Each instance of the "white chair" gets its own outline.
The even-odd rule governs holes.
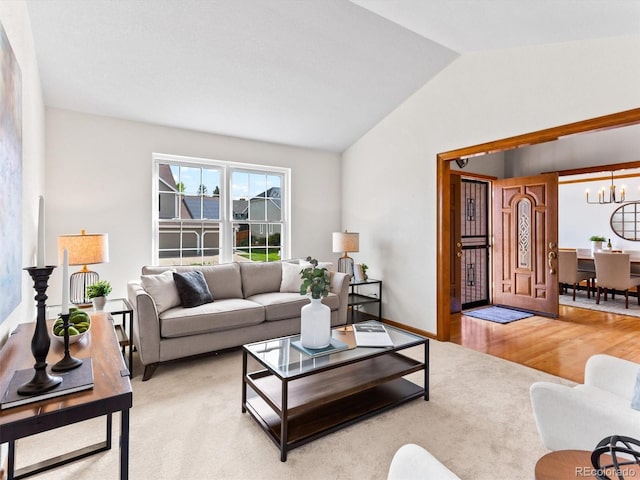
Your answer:
[[[586,364],[584,384],[573,387],[546,382],[536,382],[530,388],[530,395],[536,425],[544,446],[551,450],[593,450],[599,441],[606,437],[614,435],[622,435],[640,439],[640,411],[631,408],[631,401],[640,364],[602,354],[591,356]]]
[[[625,308],[628,308],[628,293],[629,289],[640,285],[640,277],[631,276],[630,259],[629,254],[617,253],[594,253],[594,259],[597,283],[596,292],[596,304],[599,304],[601,290],[604,289],[605,295],[605,301],[607,301],[607,291],[611,289],[613,299],[616,290],[625,292]],[[640,306],[640,292],[638,292],[638,303]]]
[[[590,298],[591,280],[595,276],[595,272],[590,272],[578,269],[578,261],[577,252],[574,250],[558,250],[558,276],[559,282],[562,286],[567,285],[573,285],[573,302],[576,298],[576,289],[579,283],[583,280],[587,282],[587,297]]]
[[[436,459],[433,455],[423,448],[414,444],[405,444],[396,452],[391,462],[388,474],[388,480],[426,480],[430,479],[437,480],[461,480],[457,476]]]

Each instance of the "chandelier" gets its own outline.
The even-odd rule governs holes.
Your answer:
[[[610,204],[614,203],[619,204],[625,202],[625,190],[624,186],[621,187],[619,193],[619,198],[617,198],[616,193],[616,186],[614,183],[614,173],[612,170],[611,175],[611,184],[608,189],[608,196],[609,197],[605,198],[605,194],[607,189],[604,187],[600,188],[597,193],[598,197],[597,201],[593,201],[589,200],[589,189],[586,190],[586,199],[587,203],[592,204]]]

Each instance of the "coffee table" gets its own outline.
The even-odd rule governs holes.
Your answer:
[[[327,434],[395,407],[416,398],[423,397],[426,402],[429,398],[429,339],[389,325],[385,325],[394,343],[394,347],[380,348],[356,347],[351,326],[332,329],[332,336],[349,345],[350,349],[312,358],[292,346],[292,342],[299,340],[299,335],[279,338],[243,345],[243,365],[242,412],[249,412],[281,451],[281,461],[286,461],[288,451]],[[403,349],[423,345],[424,357],[421,361],[403,355]],[[404,377],[418,371],[424,371],[423,386],[419,385]],[[248,372],[249,359],[258,364],[258,370]]]

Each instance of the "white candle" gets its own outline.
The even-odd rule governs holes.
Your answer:
[[[39,196],[38,226],[37,235],[37,267],[45,267],[45,233],[44,204],[44,200],[43,196]]]
[[[62,298],[62,307],[61,314],[68,314],[69,312],[68,302],[69,298],[69,286],[68,263],[68,252],[66,247],[63,252],[63,275]]]

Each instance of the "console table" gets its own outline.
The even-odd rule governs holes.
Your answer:
[[[113,412],[121,412],[120,451],[120,480],[128,479],[129,437],[129,411],[132,406],[132,392],[128,371],[125,365],[111,320],[107,312],[91,312],[91,330],[81,341],[70,345],[70,353],[77,358],[91,358],[93,366],[94,385],[91,389],[0,410],[0,443],[8,443],[8,480],[17,480],[61,466],[111,448],[112,416]],[[100,416],[106,416],[106,437],[105,441],[34,464],[15,471],[16,440],[39,433]],[[33,367],[34,361],[30,347],[36,322],[19,324],[0,351],[0,395],[3,395],[15,371]],[[62,343],[52,339],[47,361],[49,368],[64,356],[64,347]],[[47,323],[49,331],[54,323],[51,319]],[[60,438],[60,445],[64,445],[64,438]]]
[[[103,311],[109,313],[121,348],[123,357],[127,360],[127,364],[131,378],[133,375],[133,352],[134,350],[132,330],[133,324],[133,309],[126,298],[108,298]],[[56,318],[60,311],[60,305],[52,305],[47,307],[47,318]],[[92,314],[93,310],[91,305],[77,307]],[[116,323],[113,317],[115,315],[121,316],[121,323]],[[126,355],[126,349],[128,349],[128,355]]]

